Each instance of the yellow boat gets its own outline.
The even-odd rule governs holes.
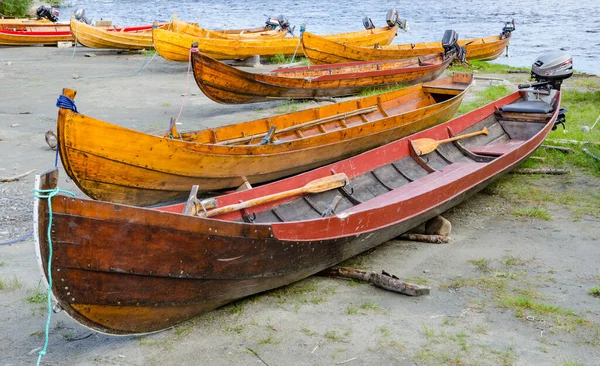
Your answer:
[[[211,30],[201,27],[197,24],[184,22],[176,19],[172,21],[173,25],[172,30],[177,33],[189,35],[194,37],[220,39],[275,39],[284,38],[288,30],[266,29],[262,27],[248,29],[230,30]]]
[[[71,17],[70,28],[71,32],[76,41],[86,47],[92,48],[109,49],[129,49],[136,50],[147,49],[152,46],[152,25],[119,28],[113,27],[96,27],[77,20]],[[159,25],[159,29],[171,29],[171,23]]]
[[[72,41],[73,39],[68,26],[56,25],[52,26],[37,27],[28,26],[19,28],[19,30],[10,30],[4,29],[0,30],[0,46],[16,46],[39,45],[55,45],[59,42]]]
[[[380,44],[376,47],[363,47],[352,45],[345,45],[326,38],[305,32],[302,39],[304,55],[314,64],[320,64],[343,63],[355,61],[367,61],[386,60],[410,58],[436,53],[443,52],[442,42],[434,42],[410,44],[386,45]],[[484,38],[467,39],[458,41],[458,45],[465,48],[467,60],[479,60],[484,61],[493,60],[499,57],[509,45],[512,30],[508,31],[503,31],[501,35]]]
[[[189,60],[191,43],[197,42],[199,51],[212,58],[220,60],[237,59],[246,59],[255,55],[266,56],[272,56],[280,54],[291,55],[295,52],[302,53],[300,42],[300,37],[289,37],[278,39],[233,40],[201,38],[160,29],[153,29],[153,43],[159,55],[168,60],[184,62]],[[387,45],[391,43],[396,34],[398,27],[385,27],[359,31],[327,35],[322,37],[344,44],[359,46]]]

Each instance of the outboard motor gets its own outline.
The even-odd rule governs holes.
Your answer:
[[[557,92],[561,87],[562,81],[572,76],[573,72],[573,65],[571,56],[563,52],[552,52],[538,57],[532,65],[531,76],[535,81],[531,83],[519,84],[519,89],[525,89],[526,93],[524,102],[514,103],[510,106],[521,108],[521,110],[514,110],[520,112],[543,113],[549,113]],[[553,127],[553,131],[560,124],[564,126],[566,109],[561,108],[557,120]]]
[[[407,32],[409,29],[408,21],[404,19],[399,19],[399,15],[397,10],[392,8],[393,9],[389,9],[386,15],[386,22],[390,28],[396,26],[400,27],[398,28]]]
[[[363,25],[367,30],[374,29],[375,27],[375,26],[371,19],[367,16],[365,16],[362,20]]]
[[[466,62],[466,50],[458,45],[458,34],[453,30],[446,30],[443,36],[442,42],[442,46],[444,50],[444,54],[445,58],[448,55],[453,54],[462,62]]]
[[[37,8],[36,12],[37,18],[38,20],[44,18],[48,19],[52,22],[57,22],[58,20],[59,11],[55,9],[45,6],[41,6]]]
[[[277,28],[279,26],[279,22],[277,18],[275,17],[270,17],[269,19],[268,17],[265,23],[265,28],[269,30],[273,30]]]
[[[515,30],[515,26],[514,19],[510,22],[506,22],[502,30],[502,32],[500,35],[500,39],[503,39],[507,37]]]
[[[91,21],[86,18],[85,16],[85,12],[83,8],[79,8],[74,14],[76,20],[82,22],[86,24],[91,24]]]

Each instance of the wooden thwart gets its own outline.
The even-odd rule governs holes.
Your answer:
[[[248,201],[219,208],[206,212],[202,211],[198,213],[199,216],[204,217],[211,217],[243,209],[252,207],[274,201],[293,196],[310,193],[318,193],[342,187],[349,183],[349,179],[345,173],[341,173],[314,180],[308,183],[303,187],[249,200]]]
[[[442,140],[436,140],[428,138],[424,138],[416,140],[412,140],[411,143],[415,152],[419,156],[421,156],[433,152],[441,144],[458,140],[482,134],[488,135],[487,127],[482,130]]]
[[[363,108],[356,110],[325,117],[307,122],[274,131],[274,134],[280,134],[280,133],[292,131],[325,123],[346,118],[364,114],[376,111],[379,108],[376,106],[369,107]],[[252,140],[256,138],[261,138],[267,135],[268,132],[244,137],[220,141],[215,145],[224,145],[247,142]]]
[[[370,272],[351,268],[341,267],[333,267],[318,273],[320,276],[349,278],[368,282],[376,286],[386,290],[412,296],[430,295],[430,287],[404,282],[397,277],[389,274],[384,271],[382,273]]]

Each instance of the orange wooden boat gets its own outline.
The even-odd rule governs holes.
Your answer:
[[[61,97],[57,128],[60,154],[66,172],[87,195],[95,199],[143,206],[185,198],[193,184],[200,185],[200,191],[211,191],[237,187],[247,181],[251,184],[265,182],[311,169],[367,150],[447,120],[454,115],[471,83],[472,74],[456,74],[451,77],[386,93],[238,124],[180,134],[173,128],[169,136],[152,136],[89,117],[66,108],[71,105],[74,91],[66,91],[66,98]]]
[[[153,25],[148,25],[129,27],[96,27],[77,20],[73,17],[70,22],[70,29],[76,41],[86,47],[102,49],[129,49],[134,50],[149,49],[152,45],[152,31]],[[158,24],[157,22],[156,27],[163,29],[172,29],[173,25],[169,23]]]
[[[190,48],[193,42],[197,42],[199,51],[215,59],[222,60],[245,59],[258,55],[262,56],[291,55],[296,52],[301,53],[300,37],[287,37],[279,39],[224,39],[202,38],[160,29],[154,29],[153,34],[153,44],[160,56],[171,61],[188,62],[190,57]],[[377,43],[381,45],[387,45],[391,43],[396,34],[398,27],[394,26],[345,33],[326,35],[325,38],[331,39],[343,44],[359,46],[372,46]]]
[[[454,53],[439,53],[412,59],[357,62],[277,69],[265,74],[247,72],[230,66],[203,54],[193,47],[192,52],[192,64],[195,79],[200,89],[211,99],[219,103],[232,104],[261,102],[279,99],[311,99],[321,97],[336,97],[354,95],[368,88],[388,86],[402,84],[409,85],[434,80],[449,66],[455,57]]]
[[[282,30],[278,29],[267,29],[263,27],[234,30],[210,30],[193,23],[188,23],[176,19],[172,20],[173,26],[171,30],[177,33],[184,34],[194,37],[203,38],[226,39],[275,39],[284,38],[288,32],[287,29]]]
[[[357,61],[372,61],[410,58],[434,53],[443,52],[442,44],[438,42],[392,45],[379,45],[375,47],[363,47],[351,45],[344,45],[307,32],[302,36],[303,51],[306,57],[314,64],[343,63]],[[506,24],[501,35],[484,38],[477,38],[457,41],[460,46],[465,48],[467,60],[480,60],[485,61],[497,59],[508,47],[515,22]]]
[[[6,29],[0,30],[0,46],[16,46],[39,45],[55,45],[59,42],[72,41],[73,39],[68,25],[56,25],[52,26],[42,26],[44,27],[30,26],[22,27],[15,31]]]
[[[52,197],[52,220],[50,224],[47,201],[36,199],[34,209],[36,248],[40,268],[46,277],[52,276],[52,292],[60,307],[77,322],[99,332],[121,335],[159,331],[241,298],[289,284],[314,274],[391,239],[463,201],[512,169],[534,152],[560,118],[560,92],[556,93],[541,113],[531,109],[529,102],[521,103],[526,92],[517,92],[456,119],[351,158],[288,179],[198,203],[193,193],[187,204],[148,209],[74,198],[62,195]],[[426,156],[418,157],[412,145],[425,138],[440,140],[484,129],[490,133],[442,145]],[[36,189],[55,189],[58,181],[55,169],[36,178]],[[46,233],[51,224],[53,253],[50,271],[48,259],[51,246]],[[209,203],[216,205],[222,214],[202,210]],[[300,194],[316,184],[322,189],[306,195]],[[241,202],[246,209],[223,213]],[[509,116],[500,111],[507,106],[513,108]],[[194,208],[199,209],[202,217],[194,216]]]

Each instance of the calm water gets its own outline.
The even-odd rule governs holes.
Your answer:
[[[600,12],[600,0],[523,0],[519,1],[473,0],[445,0],[389,3],[369,0],[356,1],[340,0],[334,2],[309,0],[249,1],[214,0],[208,1],[186,0],[175,1],[153,0],[71,0],[71,7],[61,9],[61,19],[66,21],[74,10],[83,7],[89,20],[108,19],[119,25],[135,25],[149,23],[155,20],[168,20],[172,14],[178,14],[180,19],[197,22],[207,28],[238,28],[262,25],[267,15],[286,14],[293,25],[307,23],[307,30],[318,34],[351,31],[363,29],[361,21],[364,15],[370,16],[376,26],[384,26],[386,10],[395,5],[402,17],[409,20],[410,29],[408,33],[400,32],[393,43],[411,43],[440,40],[445,29],[455,29],[461,38],[484,37],[499,34],[505,21],[515,19],[517,29],[512,36],[509,59],[503,56],[495,62],[518,66],[530,66],[539,54],[560,49],[573,55],[575,69],[600,75],[600,24],[598,16]]]

